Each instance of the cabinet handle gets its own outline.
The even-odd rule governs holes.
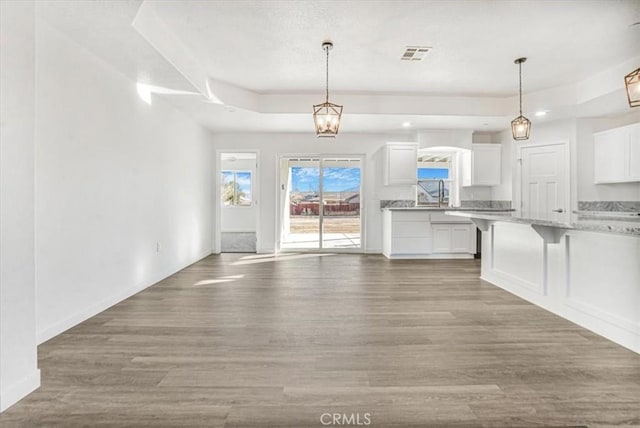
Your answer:
[[[559,209],[552,210],[553,212],[562,213],[565,211],[561,208]]]

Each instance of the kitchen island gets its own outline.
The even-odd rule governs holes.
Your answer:
[[[482,249],[481,278],[556,314],[584,327],[640,354],[640,216],[626,215],[585,215],[573,213],[568,221],[561,222],[531,218],[515,213],[504,213],[473,211],[446,211],[447,215],[473,221],[482,232]]]

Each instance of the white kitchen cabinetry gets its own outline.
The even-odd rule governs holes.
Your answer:
[[[471,254],[475,253],[475,228],[470,224],[433,224],[433,254],[460,253],[467,253]],[[471,233],[473,229],[473,236]]]
[[[598,184],[632,182],[640,181],[640,122],[632,125],[616,128],[605,131],[594,133],[594,182]]]
[[[488,186],[499,185],[501,181],[501,144],[472,144],[472,151],[464,151],[462,155],[462,168],[463,186]]]
[[[411,258],[425,256],[431,253],[431,238],[432,234],[429,214],[424,211],[397,211],[385,210],[383,216],[383,226],[384,230],[383,241],[383,253],[389,258]]]
[[[440,212],[431,213],[427,210],[384,210],[383,215],[383,254],[389,259],[472,258],[476,251],[476,228],[468,219],[448,216]]]
[[[417,181],[417,153],[418,145],[415,143],[386,143],[383,149],[383,185],[415,185]]]

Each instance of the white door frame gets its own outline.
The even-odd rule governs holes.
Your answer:
[[[279,253],[294,252],[316,252],[347,253],[365,253],[366,243],[366,198],[364,197],[366,190],[366,154],[356,153],[343,153],[339,154],[333,153],[278,153],[276,157],[276,192],[277,196],[276,201],[276,216],[275,251]],[[323,158],[334,158],[338,157],[349,158],[358,158],[360,161],[360,248],[356,249],[301,249],[281,250],[282,214],[280,210],[282,203],[282,198],[280,172],[281,159],[285,158],[320,158],[320,172],[322,172],[322,164],[321,162]],[[322,189],[322,180],[320,180],[320,186]]]
[[[216,149],[214,176],[215,189],[214,194],[215,199],[214,206],[213,251],[214,254],[221,254],[221,226],[222,206],[220,189],[221,183],[221,156],[225,153],[255,153],[256,157],[256,168],[255,177],[252,177],[252,196],[253,204],[257,207],[256,212],[256,222],[255,226],[256,232],[256,253],[259,253],[261,247],[260,218],[261,205],[259,204],[260,198],[260,149]]]
[[[571,196],[572,182],[570,151],[570,144],[568,140],[562,140],[551,142],[535,142],[517,143],[517,148],[514,169],[515,173],[513,187],[514,191],[513,206],[517,213],[522,213],[522,202],[523,184],[522,176],[523,172],[522,163],[522,149],[529,148],[549,146],[563,146],[564,156],[563,174],[565,179],[564,200],[565,198],[565,218],[568,222],[571,213],[573,209]]]

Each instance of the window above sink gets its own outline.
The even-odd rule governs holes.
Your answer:
[[[417,182],[416,205],[421,206],[429,206],[446,207],[459,205],[459,185],[458,174],[461,149],[452,147],[432,147],[418,150],[417,174],[418,178]]]

